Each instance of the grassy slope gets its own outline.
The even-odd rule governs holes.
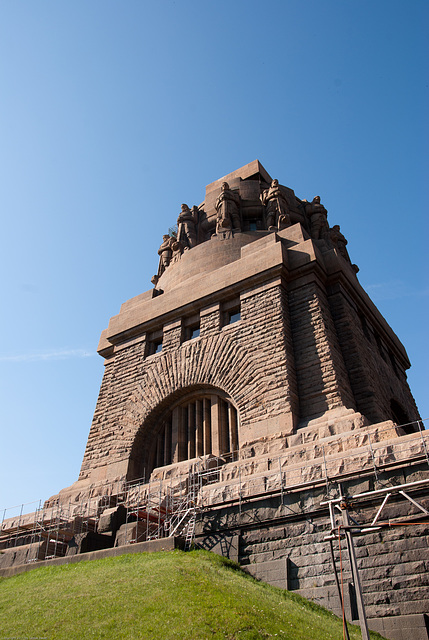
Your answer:
[[[270,638],[297,640],[343,640],[342,622],[330,613],[294,594],[260,583],[245,575],[236,565],[211,553],[200,551],[186,553],[176,551],[168,553],[135,554],[55,567],[41,568],[16,576],[0,580],[0,638],[37,638],[73,640],[81,638],[151,640],[218,640],[256,640]],[[358,628],[352,627],[351,639],[361,638]],[[377,634],[372,634],[372,638],[382,638]]]

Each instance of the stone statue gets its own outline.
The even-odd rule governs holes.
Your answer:
[[[183,252],[183,247],[180,241],[176,238],[172,238],[171,241],[172,257],[170,263],[170,264],[179,261],[181,256]],[[185,248],[188,249],[188,247]]]
[[[181,204],[181,211],[177,220],[178,228],[177,238],[180,243],[191,248],[197,245],[197,241],[196,227],[197,219],[198,211],[197,207],[193,207],[191,212],[187,204]]]
[[[216,201],[215,207],[217,212],[216,227],[216,232],[222,232],[234,229],[241,230],[241,226],[239,210],[240,199],[237,193],[229,189],[228,183],[224,182],[221,187],[221,191]]]
[[[329,232],[329,238],[334,246],[338,249],[339,252],[350,264],[351,262],[347,249],[346,250],[347,241],[343,234],[340,231],[340,225],[334,225]]]
[[[334,225],[329,231],[329,239],[334,247],[338,249],[338,251],[348,263],[350,263],[352,267],[356,274],[360,271],[356,264],[352,264],[347,250],[346,246],[348,242],[344,236],[340,231],[340,225]]]
[[[172,238],[167,234],[163,236],[163,242],[159,248],[158,253],[160,257],[159,267],[158,272],[158,276],[162,275],[162,274],[169,265],[171,261],[173,253],[171,245]]]
[[[266,206],[267,224],[268,230],[272,231],[278,228],[279,230],[290,226],[291,222],[288,211],[288,207],[286,199],[282,191],[277,179],[274,178],[269,189],[263,191],[261,198],[262,203]]]
[[[158,250],[158,255],[160,256],[157,275],[156,273],[151,279],[152,284],[156,287],[159,279],[171,262],[173,255],[172,243],[177,239],[172,237],[168,234],[163,235],[163,236],[163,241],[161,245]]]
[[[320,196],[315,196],[312,202],[303,201],[306,213],[310,221],[310,230],[312,238],[317,239],[328,237],[329,233],[329,226],[327,220],[327,211],[320,201]]]

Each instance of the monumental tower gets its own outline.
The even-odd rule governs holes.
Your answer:
[[[64,555],[86,550],[83,543],[108,547],[182,535],[195,544],[227,554],[255,576],[283,588],[294,589],[341,614],[340,597],[351,620],[361,615],[359,571],[370,625],[391,639],[427,640],[428,586],[427,534],[429,466],[428,441],[405,375],[410,364],[404,347],[360,285],[339,225],[330,221],[319,196],[303,199],[271,177],[257,160],[206,186],[205,201],[198,206],[178,205],[177,228],[164,235],[158,251],[160,263],[149,290],[125,302],[101,335],[98,351],[105,360],[105,371],[78,481],[46,502],[42,516],[60,524]],[[332,564],[339,550],[328,551],[340,529],[349,537],[349,512],[354,519],[358,564],[344,573],[345,596],[337,593]],[[2,531],[19,531],[28,563],[40,528],[36,559],[40,559],[45,527],[36,513],[31,538],[12,521]],[[74,535],[84,521],[96,531]],[[43,547],[46,558],[52,538]]]
[[[199,207],[182,204],[175,236],[165,235],[159,250],[159,271],[153,278],[154,288],[124,303],[102,334],[98,351],[105,358],[106,370],[79,478],[80,482],[149,479],[153,470],[206,455],[253,450],[253,455],[280,453],[306,433],[310,438],[337,434],[390,420],[402,426],[420,419],[407,383],[405,370],[410,366],[405,349],[357,281],[357,267],[351,263],[339,225],[329,226],[326,210],[318,196],[309,201],[298,199],[292,190],[272,179],[257,160],[229,175],[207,186],[205,201]]]

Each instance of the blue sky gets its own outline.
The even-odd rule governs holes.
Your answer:
[[[429,89],[427,29],[429,6],[426,0],[367,0],[198,1],[92,0],[65,2],[43,0],[0,1],[0,211],[2,217],[0,347],[0,508],[48,497],[77,479],[103,373],[103,360],[95,354],[100,333],[124,301],[150,288],[162,236],[176,220],[182,202],[200,204],[206,184],[255,159],[302,199],[320,195],[332,224],[341,224],[352,260],[360,266],[360,281],[407,348],[412,365],[408,379],[423,418],[429,418],[427,324],[429,286],[427,256],[428,95]]]

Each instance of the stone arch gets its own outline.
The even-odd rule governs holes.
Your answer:
[[[176,391],[159,403],[147,416],[137,433],[131,451],[127,479],[132,480],[143,477],[147,480],[154,468],[160,467],[210,454],[219,456],[237,451],[239,447],[239,413],[235,402],[224,390],[209,384],[196,384]]]
[[[397,425],[402,427],[403,431],[407,434],[411,434],[418,430],[417,424],[412,422],[407,412],[403,407],[396,399],[392,398],[390,402],[390,408],[392,419]]]
[[[260,351],[245,349],[233,336],[221,334],[210,336],[206,340],[191,341],[178,349],[163,352],[144,361],[138,373],[138,378],[121,409],[121,423],[127,432],[127,446],[130,452],[137,434],[150,415],[159,412],[175,398],[185,393],[188,388],[216,388],[229,395],[240,414],[241,424],[263,419],[268,415],[275,415],[288,409],[286,402],[281,408],[272,391],[273,381],[264,375],[265,369],[260,365]]]
[[[272,421],[271,429],[281,430],[280,418],[290,412],[290,390],[287,378],[287,364],[283,362],[277,365],[275,377],[266,375],[268,355],[261,359],[261,344],[242,345],[236,338],[236,333],[232,329],[209,335],[205,338],[187,342],[177,348],[168,348],[156,355],[138,361],[140,348],[135,346],[136,365],[133,380],[127,378],[128,392],[122,404],[111,408],[116,416],[115,445],[126,466],[125,476],[129,480],[147,476],[149,461],[142,466],[141,453],[154,435],[155,416],[159,418],[172,402],[192,389],[216,389],[226,394],[239,414],[240,446],[254,438],[255,426],[268,419]],[[116,368],[119,373],[124,366],[121,360],[131,357],[124,351],[117,354]],[[118,374],[118,385],[124,383]]]

